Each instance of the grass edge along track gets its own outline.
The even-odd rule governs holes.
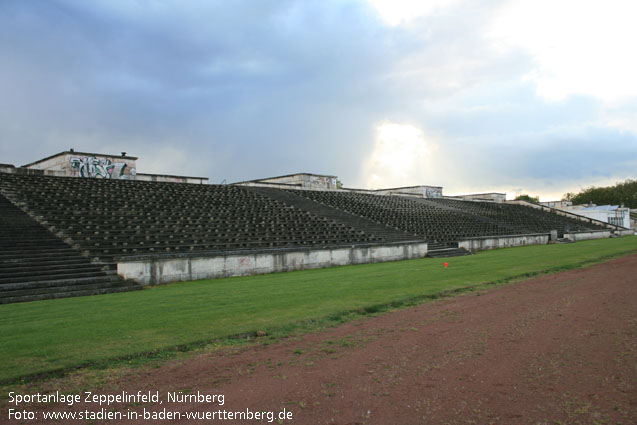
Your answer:
[[[637,237],[629,236],[623,238],[592,240],[573,244],[532,246],[482,252],[472,256],[443,259],[420,259],[243,277],[175,283],[135,292],[0,305],[0,384],[58,375],[79,367],[112,365],[125,360],[140,358],[163,358],[170,352],[191,350],[212,342],[253,335],[260,331],[281,336],[296,329],[309,330],[361,316],[413,304],[472,289],[485,284],[502,283],[589,265],[612,258],[637,252]]]

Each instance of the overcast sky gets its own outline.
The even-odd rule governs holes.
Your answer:
[[[67,149],[138,156],[139,172],[207,176],[213,184],[300,172],[337,175],[347,187],[377,188],[424,184],[443,186],[445,194],[493,191],[541,195],[542,200],[559,199],[563,193],[637,177],[637,56],[635,52],[637,4],[633,1],[539,0],[524,1],[278,0],[169,1],[153,0],[0,0],[0,162],[21,165]]]

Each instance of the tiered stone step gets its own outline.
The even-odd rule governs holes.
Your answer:
[[[456,241],[462,237],[502,234],[510,234],[510,230],[493,223],[488,223],[471,215],[425,203],[419,202],[417,198],[400,196],[384,196],[368,193],[331,191],[293,190],[296,195],[319,202],[327,206],[347,212],[413,235],[430,242],[439,242]]]
[[[462,256],[471,255],[470,252],[463,248],[459,248],[457,242],[453,243],[449,242],[450,243],[429,243],[427,256],[433,258],[442,258]]]
[[[415,201],[428,206],[448,211],[448,214],[463,217],[469,217],[473,220],[481,222],[485,225],[495,228],[496,227],[500,229],[509,229],[505,232],[508,233],[515,234],[521,231],[526,231],[515,225],[511,224],[506,220],[495,220],[484,214],[474,214],[461,208],[457,205],[465,205],[472,201],[462,201],[458,204],[450,203],[452,204],[437,201],[433,199],[419,198],[414,198]]]
[[[20,284],[4,284],[0,285],[0,304],[6,304],[19,302],[34,301],[48,299],[95,295],[110,293],[131,291],[141,289],[141,286],[124,281],[118,277],[111,276],[111,277],[64,279],[24,282]]]
[[[547,233],[556,229],[559,236],[572,231],[585,231],[605,228],[591,223],[586,223],[549,212],[545,212],[524,206],[489,202],[481,202],[447,199],[426,199],[415,197],[393,196],[380,196],[372,193],[304,190],[291,190],[294,194],[355,215],[416,235],[430,242],[453,242],[461,238],[536,233]]]
[[[0,304],[47,299],[108,293],[142,289],[138,284],[125,281],[116,275],[116,264],[95,263],[55,236],[0,194]]]
[[[298,195],[290,191],[276,188],[262,187],[247,187],[252,191],[284,203],[293,207],[350,227],[361,230],[367,234],[374,235],[379,238],[384,242],[401,242],[422,240],[422,238],[395,228],[347,212]]]
[[[606,228],[598,223],[590,222],[584,222],[550,212],[538,210],[524,205],[476,201],[467,201],[444,198],[437,198],[423,201],[437,206],[456,210],[477,217],[484,221],[498,223],[510,230],[510,234],[536,233],[547,233],[555,229],[560,237],[565,233],[580,231],[605,230]]]
[[[113,262],[116,257],[172,253],[223,252],[301,247],[321,247],[373,243],[380,242],[379,237],[294,207],[240,186],[226,185],[206,185],[118,180],[86,179],[68,177],[28,176],[0,173],[0,192],[48,229],[85,254],[106,263]]]

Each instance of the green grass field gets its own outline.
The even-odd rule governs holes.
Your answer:
[[[181,345],[194,344],[262,330],[272,332],[289,329],[302,322],[336,317],[353,311],[374,312],[384,307],[425,300],[447,292],[486,283],[504,282],[524,277],[582,266],[637,251],[637,237],[588,241],[565,245],[535,246],[484,252],[471,256],[446,259],[424,259],[245,277],[179,283],[128,293],[0,305],[0,382],[10,382],[41,373],[52,372],[157,350],[169,350]],[[449,268],[442,267],[446,260]]]

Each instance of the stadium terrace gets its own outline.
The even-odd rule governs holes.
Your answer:
[[[375,190],[342,188],[337,176],[303,173],[218,185],[208,184],[205,177],[138,173],[135,156],[77,152],[71,149],[19,167],[0,163],[1,254],[0,303],[6,303],[137,290],[144,286],[179,281],[247,275],[416,258],[469,255],[481,250],[536,244],[554,244],[635,234],[632,230],[612,222],[590,218],[573,211],[521,201],[506,201],[502,192],[450,197],[443,195],[443,187],[425,185]]]

